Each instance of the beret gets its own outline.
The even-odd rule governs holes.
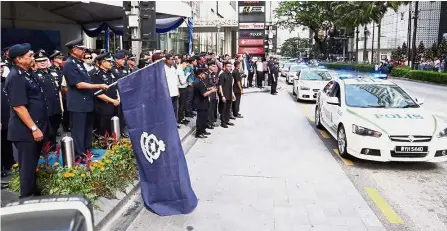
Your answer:
[[[127,50],[121,49],[123,50],[120,50],[116,53],[122,53],[126,55],[130,55],[130,52]]]
[[[9,50],[9,56],[11,59],[15,59],[16,57],[25,55],[25,54],[31,50],[31,45],[28,43],[24,43],[22,44],[16,44],[10,47]]]
[[[40,50],[36,53],[34,55],[35,61],[42,61],[48,59],[49,56],[48,55],[45,50],[42,49]]]
[[[116,58],[114,59],[124,59],[126,54],[122,52],[119,52],[115,53],[114,57]]]
[[[100,54],[95,57],[94,61],[100,61],[104,60],[109,61],[114,61],[113,57],[111,57],[110,52],[108,52],[106,53]]]
[[[74,48],[75,47],[83,49],[87,49],[86,48],[83,44],[83,40],[81,37],[80,39],[76,39],[69,42],[65,44],[66,47],[70,49]]]

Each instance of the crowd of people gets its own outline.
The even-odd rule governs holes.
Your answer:
[[[189,123],[187,119],[196,117],[196,138],[205,138],[210,134],[207,130],[219,126],[218,119],[221,127],[235,126],[230,120],[243,117],[240,112],[242,96],[245,88],[253,87],[252,81],[256,75],[257,87],[263,88],[263,81],[267,74],[272,94],[276,94],[276,83],[278,79],[278,63],[273,59],[267,62],[259,57],[252,57],[248,54],[237,55],[232,58],[228,55],[220,57],[212,53],[201,53],[197,55],[176,55],[165,52],[142,53],[138,64],[136,56],[125,50],[119,50],[113,54],[100,50],[92,50],[85,47],[81,38],[66,44],[68,55],[56,50],[50,54],[39,48],[35,53],[28,43],[14,45],[3,50],[1,65],[2,106],[1,110],[2,150],[2,176],[9,174],[13,164],[18,161],[21,184],[20,197],[36,195],[35,170],[44,145],[49,143],[52,151],[56,150],[56,137],[60,136],[59,127],[65,132],[70,132],[74,142],[75,157],[77,162],[84,163],[86,154],[91,149],[94,134],[101,136],[110,132],[112,117],[118,116],[120,120],[121,137],[128,137],[121,107],[119,93],[116,85],[111,84],[137,70],[158,61],[164,62],[165,75],[178,128]],[[17,158],[12,154],[14,145]],[[93,93],[102,90],[98,95]]]

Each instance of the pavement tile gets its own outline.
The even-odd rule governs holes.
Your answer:
[[[344,217],[344,219],[347,225],[350,226],[361,226],[365,227],[364,223],[363,223],[362,219],[354,217]]]
[[[366,230],[371,231],[387,231],[385,227],[381,226],[383,227],[370,226],[366,228],[368,229]]]
[[[335,226],[331,225],[330,228],[331,231],[350,231],[348,227],[349,226]]]
[[[362,218],[363,223],[367,226],[373,226],[382,227],[382,225],[380,221],[379,221],[377,217],[373,216],[375,217],[372,217]]]
[[[346,220],[341,217],[327,217],[327,223],[332,226],[347,226]]]

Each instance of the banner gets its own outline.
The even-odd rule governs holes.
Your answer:
[[[243,31],[239,31],[239,38],[264,38],[264,30],[245,30]]]
[[[239,13],[264,13],[265,11],[265,10],[264,6],[240,6],[239,9]]]
[[[239,46],[245,47],[249,46],[247,47],[253,46],[257,47],[265,45],[264,44],[264,39],[241,39],[240,37],[239,42]]]
[[[264,23],[239,23],[239,29],[264,29],[265,25]]]
[[[172,104],[167,85],[163,62],[157,62],[119,80],[118,85],[124,117],[128,127],[133,149],[135,151],[139,172],[142,197],[146,208],[161,216],[165,216],[191,213],[198,204],[197,198],[192,188],[185,156],[182,148]]]
[[[264,48],[262,47],[239,47],[238,50],[238,54],[243,54],[247,52],[250,54],[264,54]]]

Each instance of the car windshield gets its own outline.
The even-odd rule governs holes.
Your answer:
[[[285,66],[284,62],[279,62],[279,67],[282,68]]]
[[[290,71],[292,72],[296,72],[303,69],[307,68],[307,66],[299,65],[293,65],[290,67]]]
[[[345,86],[345,92],[346,102],[347,106],[353,107],[372,108],[409,108],[413,107],[416,108],[420,106],[402,89],[398,85],[375,84],[349,84]]]
[[[285,65],[284,63],[284,68],[287,69],[293,64],[290,63],[286,63]]]
[[[323,81],[327,81],[331,80],[331,76],[330,76],[329,72],[325,71],[307,71],[303,73],[302,73],[300,77],[301,80],[308,80]]]

